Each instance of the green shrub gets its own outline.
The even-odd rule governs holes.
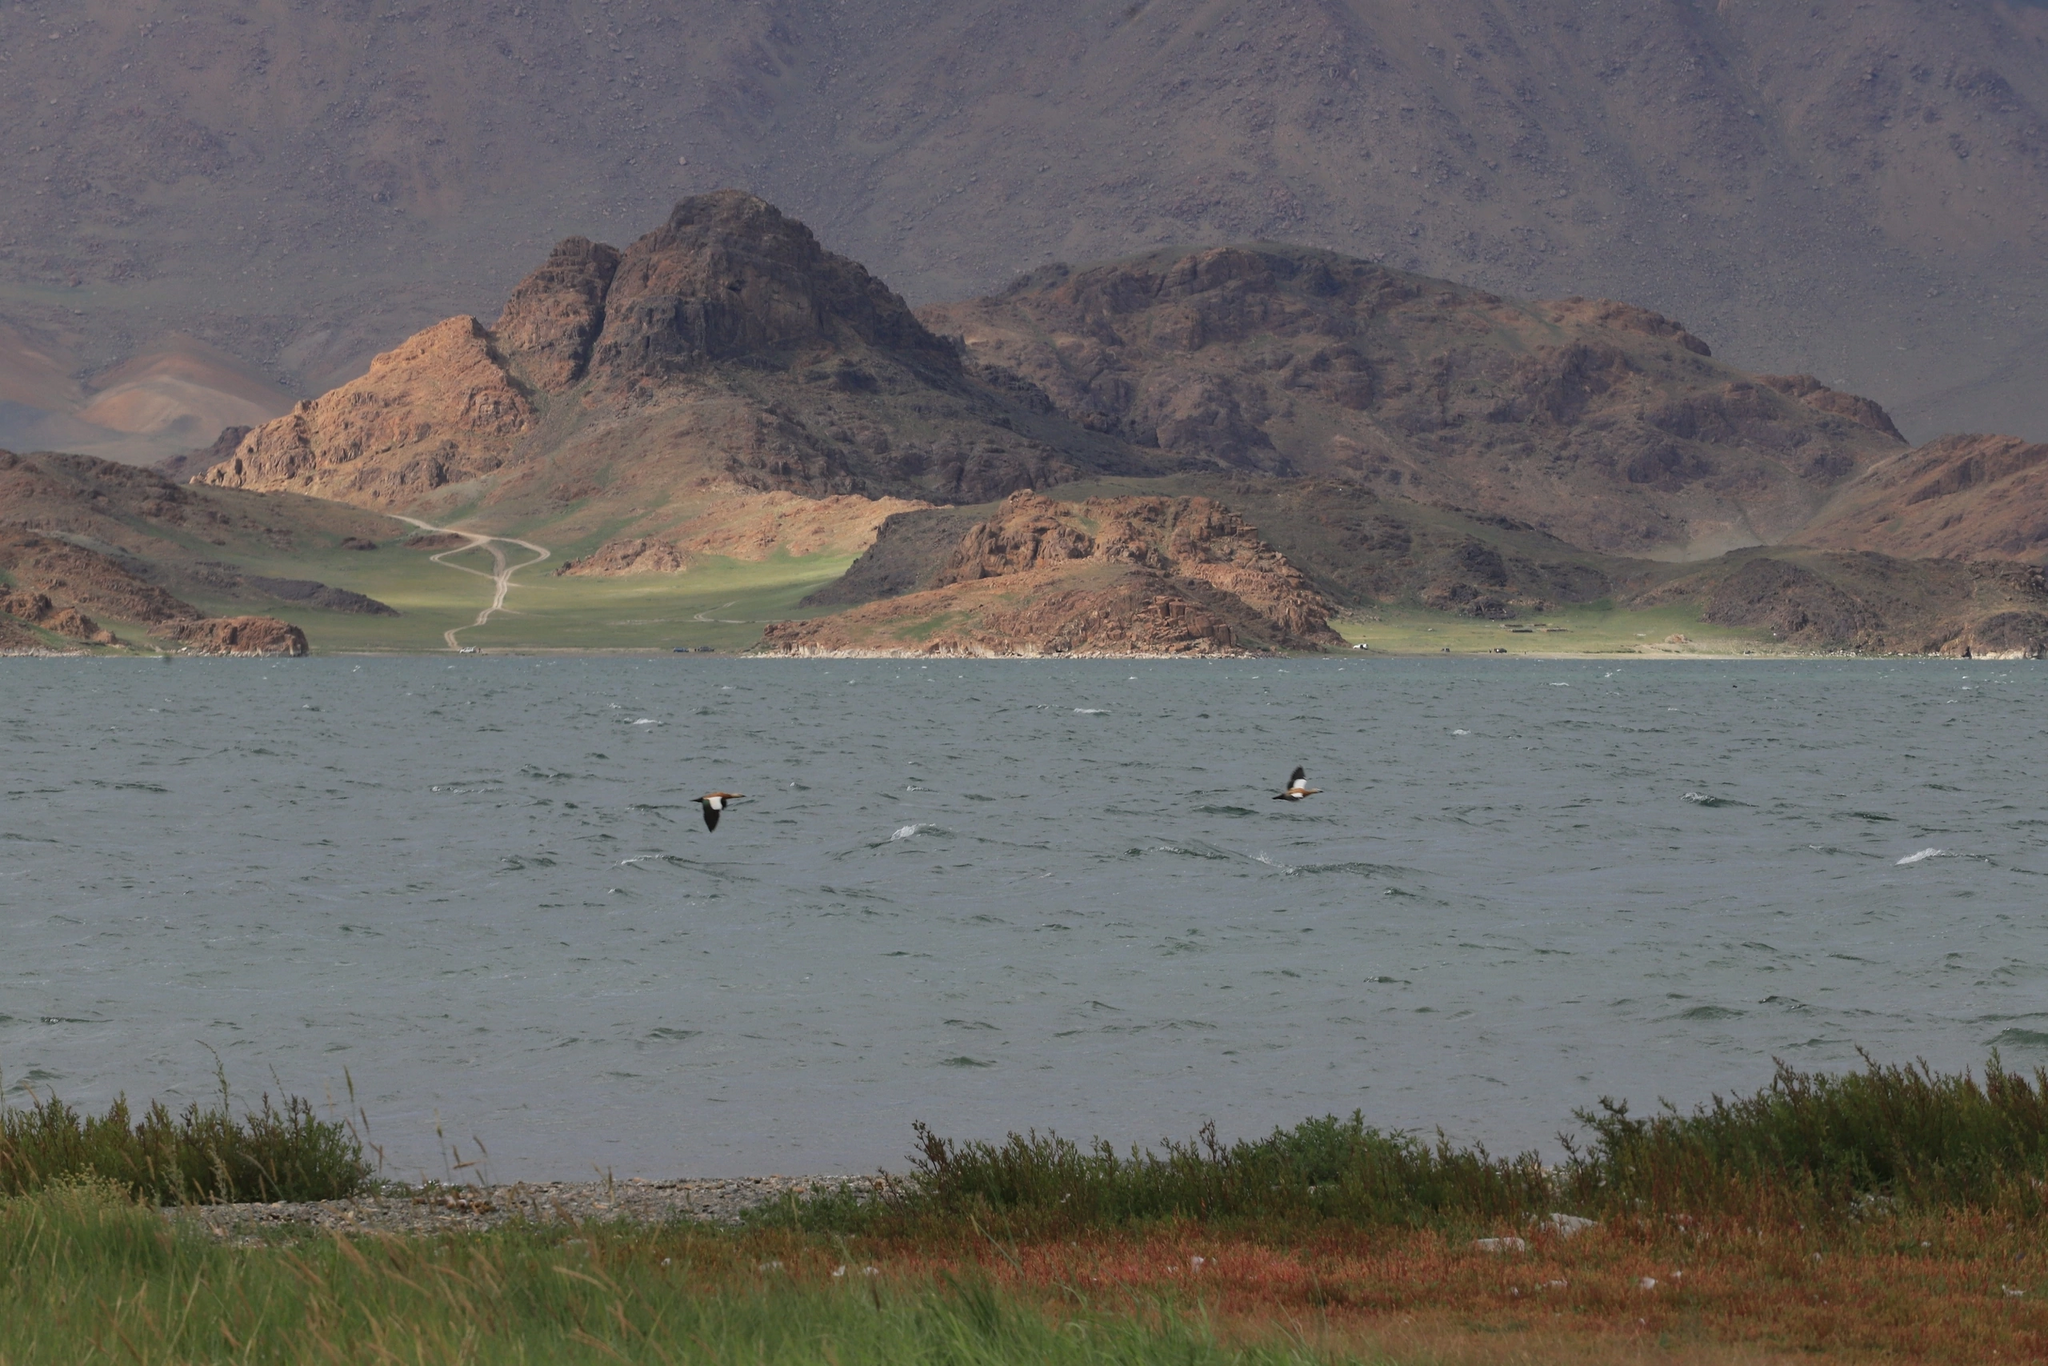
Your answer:
[[[124,1098],[115,1101],[104,1116],[80,1115],[53,1095],[36,1100],[29,1108],[0,1111],[0,1195],[20,1195],[69,1178],[93,1175],[119,1184],[140,1199],[164,1203],[335,1199],[355,1193],[372,1174],[361,1144],[346,1124],[319,1119],[308,1100],[289,1096],[279,1108],[265,1095],[257,1109],[235,1119],[224,1087],[219,1103],[206,1109],[194,1102],[176,1117],[159,1101],[135,1120]]]
[[[1969,1074],[1939,1075],[1923,1064],[1887,1067],[1865,1056],[1866,1070],[1833,1076],[1800,1072],[1781,1063],[1770,1086],[1750,1097],[1714,1100],[1686,1115],[1671,1109],[1650,1118],[1633,1118],[1624,1104],[1603,1099],[1600,1110],[1576,1116],[1594,1137],[1590,1150],[1574,1155],[1562,1174],[1581,1203],[1691,1211],[1746,1209],[1771,1202],[1848,1209],[1877,1197],[1916,1207],[2004,1207],[2035,1216],[2042,1211],[2042,1179],[2048,1175],[2048,1068],[2027,1076],[2006,1071],[1994,1053],[1980,1083]]]
[[[2005,1071],[1995,1054],[1982,1079],[1867,1061],[1865,1071],[1833,1076],[1779,1066],[1772,1084],[1751,1096],[1639,1119],[1615,1100],[1576,1114],[1591,1142],[1565,1140],[1564,1162],[1548,1168],[1532,1153],[1513,1158],[1368,1127],[1361,1116],[1312,1119],[1262,1138],[1225,1145],[1206,1127],[1194,1141],[1121,1155],[1101,1139],[1086,1147],[1053,1134],[1014,1134],[1000,1144],[949,1141],[918,1124],[909,1174],[881,1198],[838,1193],[761,1212],[763,1222],[878,1232],[919,1220],[996,1214],[1035,1229],[1112,1225],[1151,1219],[1326,1219],[1358,1224],[1502,1224],[1561,1211],[1598,1217],[1647,1213],[1831,1217],[1892,1208],[1999,1208],[2030,1218],[2041,1216],[2048,1191],[2048,1068],[2028,1077]]]

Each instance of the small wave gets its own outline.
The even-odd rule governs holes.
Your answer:
[[[1685,1010],[1673,1018],[1680,1020],[1715,1021],[1738,1018],[1746,1013],[1740,1010],[1712,1005],[1702,1005]]]
[[[1252,809],[1228,805],[1203,805],[1194,809],[1200,814],[1223,815],[1241,817],[1257,814]]]
[[[665,724],[660,721],[649,718],[640,718],[630,723],[636,726],[655,726]]]
[[[1085,708],[1073,708],[1074,714],[1089,715],[1098,715],[1107,714],[1107,709]]]
[[[902,841],[913,837],[925,830],[933,827],[927,823],[914,823],[900,827],[891,834],[890,842]]]
[[[1690,791],[1685,794],[1683,799],[1694,804],[1710,808],[1733,807],[1741,807],[1749,804],[1732,799],[1722,798]]]
[[[1252,856],[1254,861],[1276,869],[1286,875],[1292,875],[1298,870],[1290,865],[1284,864],[1272,859],[1263,853]]]
[[[1989,1041],[1990,1046],[1995,1047],[2006,1046],[2028,1048],[2048,1048],[2048,1032],[2016,1028],[2008,1028]]]
[[[1409,870],[1366,862],[1343,862],[1339,863],[1300,865],[1291,871],[1305,875],[1332,874],[1348,874],[1368,877],[1385,876]]]
[[[1455,729],[1450,733],[1455,736],[1469,736],[1471,732],[1464,729]]]
[[[997,1066],[993,1060],[983,1060],[963,1055],[944,1059],[941,1065],[950,1067],[987,1068]]]
[[[1150,850],[1137,852],[1160,852],[1216,860],[1231,860],[1242,858],[1243,855],[1196,840],[1190,840],[1177,843],[1168,843],[1155,846]]]
[[[1929,847],[1897,860],[1895,866],[1905,866],[1919,863],[1931,859],[1940,857],[1951,856],[1948,851],[1939,848]]]

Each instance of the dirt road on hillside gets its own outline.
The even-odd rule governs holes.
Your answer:
[[[458,651],[463,648],[456,639],[459,633],[485,624],[493,614],[505,610],[504,603],[515,572],[539,564],[552,556],[547,548],[517,538],[497,537],[455,528],[433,526],[416,518],[393,514],[396,518],[426,532],[467,537],[466,544],[430,556],[431,560],[446,567],[489,579],[494,584],[494,595],[490,605],[483,609],[470,626],[455,628],[443,633],[450,650]],[[494,568],[488,572],[448,563],[447,557],[480,547],[485,548],[493,556]],[[501,545],[510,545],[534,552],[534,558],[513,564]]]

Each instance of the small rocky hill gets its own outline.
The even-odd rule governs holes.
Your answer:
[[[1394,497],[1361,486],[1302,480],[1193,475],[1154,480],[1089,481],[1058,492],[1075,499],[1029,525],[1048,528],[1033,548],[1037,562],[1066,544],[1052,527],[1070,525],[1087,507],[1165,496],[1224,507],[1336,611],[1369,615],[1386,606],[1417,608],[1482,620],[1527,621],[1569,606],[1604,605],[1621,611],[1687,605],[1709,623],[1755,630],[1759,642],[1806,650],[2037,656],[2048,650],[2048,592],[2038,566],[1999,561],[1912,557],[1789,546],[1747,548],[1703,562],[1680,564],[1588,552],[1510,518],[1480,516]],[[944,586],[957,580],[959,563],[984,563],[976,548],[990,541],[1017,543],[1003,509],[993,506],[914,510],[887,518],[873,544],[840,581],[815,594],[805,605],[877,604],[831,627],[826,619],[777,629],[768,640],[832,638],[843,649],[871,624],[887,623],[893,639],[911,639],[914,620],[941,621],[956,607]]]
[[[927,588],[874,602],[843,614],[772,625],[763,636],[762,649],[785,654],[897,652],[951,656],[1153,654],[1186,655],[1323,648],[1341,643],[1326,622],[1332,605],[1235,513],[1211,499],[1137,496],[1062,503],[1021,491],[969,528],[951,549]]]
[[[1578,299],[1532,304],[1323,252],[1263,246],[1163,253],[1078,271],[1055,266],[1023,278],[1001,295],[922,311],[933,329],[959,334],[972,358],[1019,372],[1045,390],[1067,417],[1172,457],[1182,468],[1227,467],[1358,482],[1405,497],[1514,518],[1591,551],[1697,557],[1734,546],[1781,540],[1807,521],[1845,481],[1906,445],[1881,407],[1803,377],[1754,376],[1714,360],[1707,345],[1666,317],[1626,304]]]
[[[232,557],[253,552],[266,558],[332,549],[348,541],[370,546],[394,528],[388,519],[305,498],[261,496],[176,483],[157,471],[81,455],[0,453],[0,648],[39,649],[148,643],[203,653],[304,654],[308,645],[303,630],[278,616],[308,607],[318,612],[382,615],[393,610],[377,600],[314,580],[250,574],[238,568]]]

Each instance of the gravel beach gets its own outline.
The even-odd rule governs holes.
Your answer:
[[[167,1209],[167,1216],[193,1218],[221,1237],[245,1237],[294,1228],[415,1235],[482,1230],[516,1222],[570,1224],[622,1221],[650,1224],[684,1221],[731,1225],[746,1212],[788,1196],[838,1189],[873,1192],[887,1184],[882,1176],[770,1176],[717,1180],[538,1182],[491,1186],[441,1186],[314,1202],[238,1203]]]

